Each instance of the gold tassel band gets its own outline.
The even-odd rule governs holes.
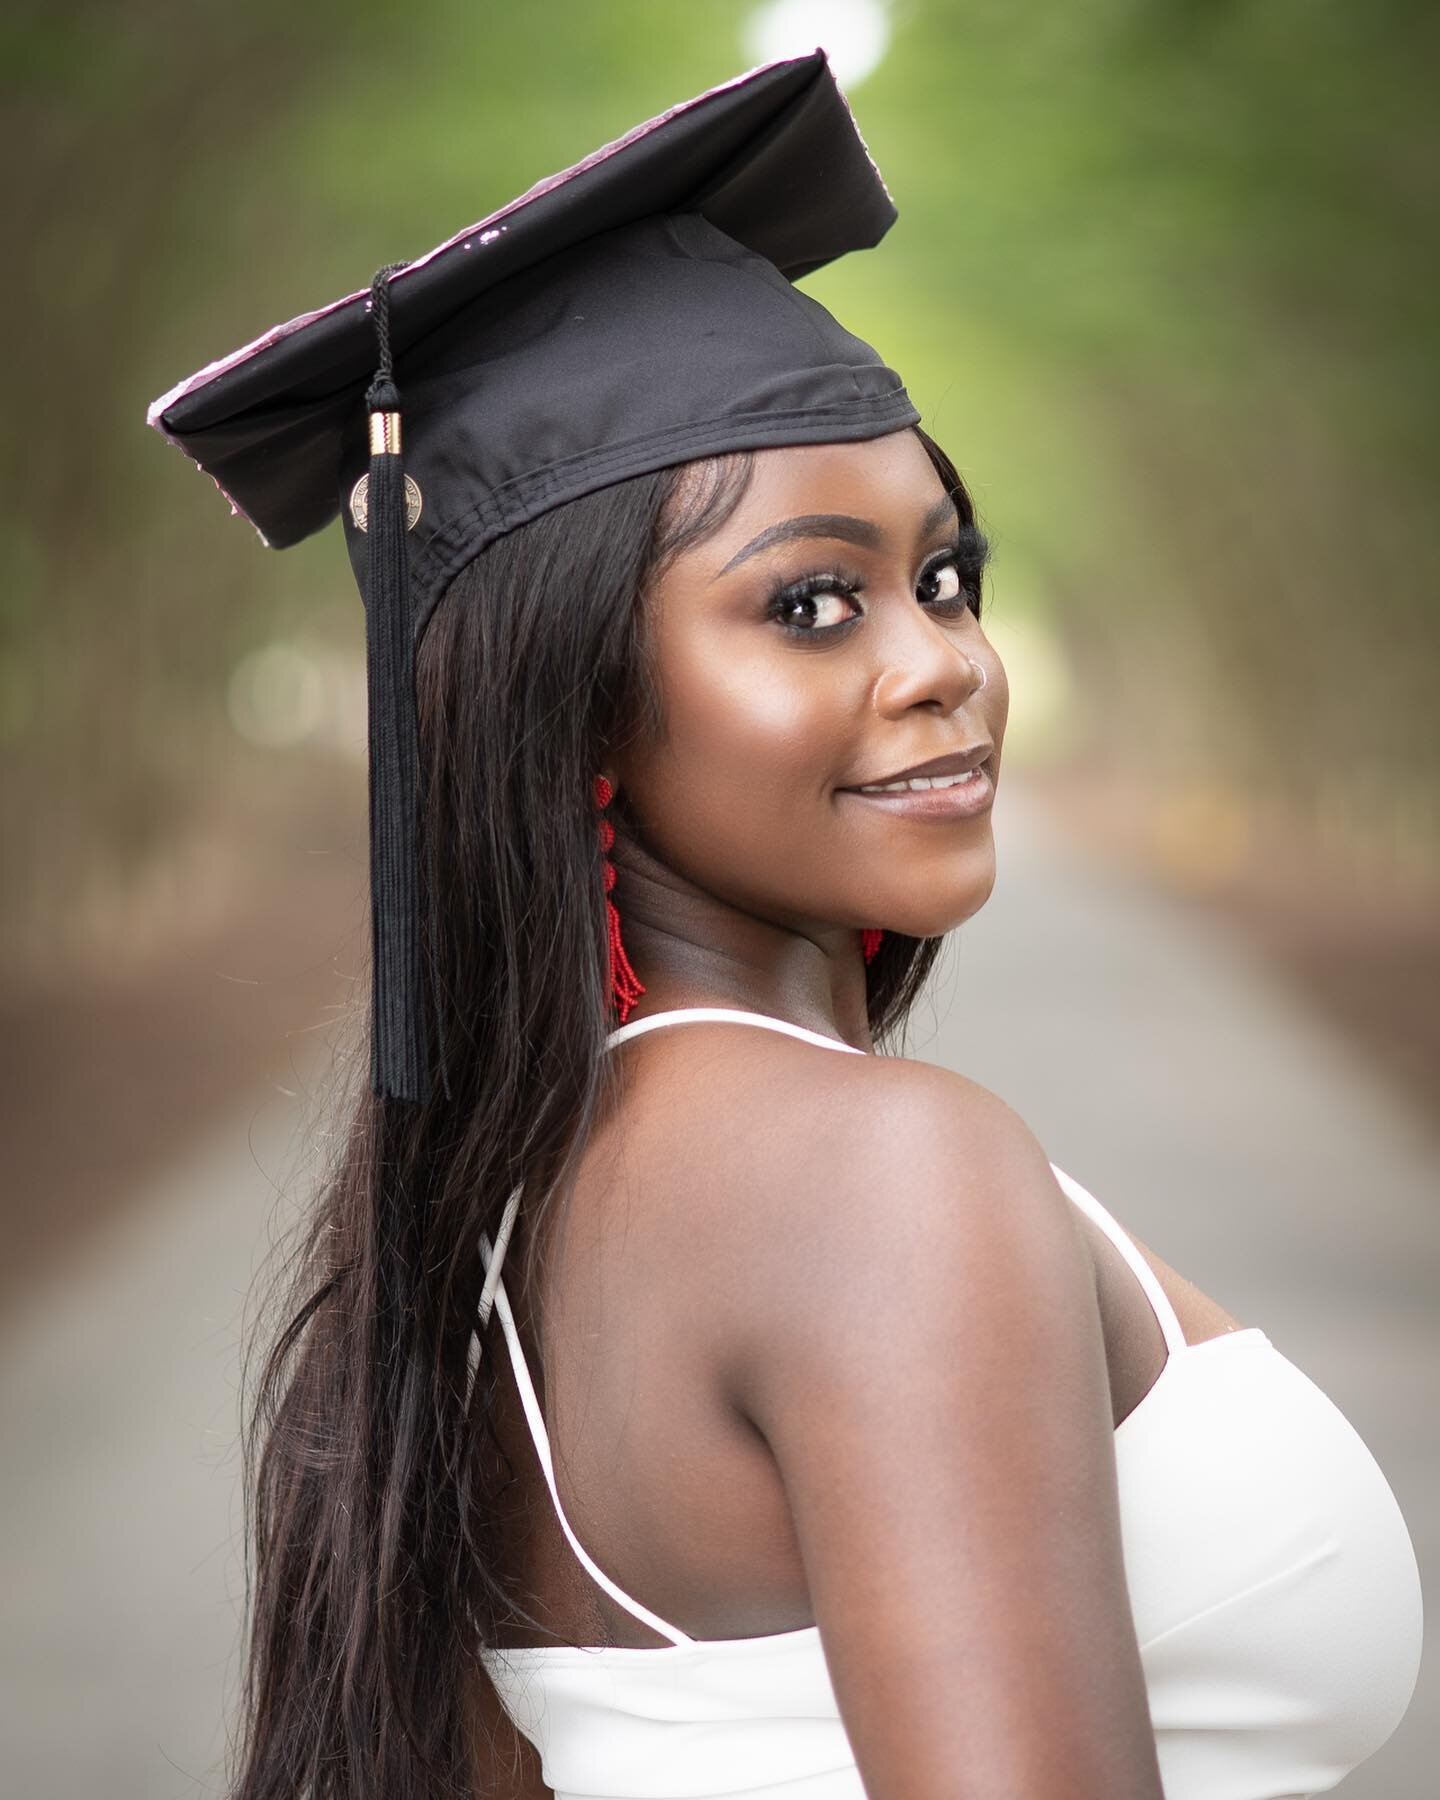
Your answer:
[[[397,411],[376,411],[369,414],[370,455],[389,454],[399,455],[401,451],[401,414]]]

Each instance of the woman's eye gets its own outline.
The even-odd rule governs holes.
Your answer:
[[[952,561],[940,564],[925,572],[921,579],[922,598],[929,603],[944,606],[952,605],[958,601],[968,604],[968,600],[958,567]]]
[[[767,616],[775,619],[791,637],[821,637],[842,631],[859,616],[852,603],[859,586],[832,574],[812,577],[789,586],[774,596],[767,609]]]
[[[848,601],[840,594],[833,591],[813,595],[793,596],[782,602],[782,615],[787,623],[804,631],[825,630],[849,617]]]

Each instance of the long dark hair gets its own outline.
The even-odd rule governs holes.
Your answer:
[[[282,1318],[244,1423],[248,1626],[233,1800],[473,1800],[480,1779],[464,1698],[499,1619],[530,1616],[498,1569],[489,1358],[471,1385],[471,1340],[483,1279],[479,1237],[495,1240],[506,1199],[518,1185],[526,1192],[515,1239],[533,1230],[577,1163],[607,1093],[609,1008],[602,875],[593,786],[603,748],[662,717],[646,631],[646,589],[671,556],[716,529],[742,497],[753,459],[744,454],[633,478],[563,506],[502,537],[455,575],[424,635],[417,662],[427,900],[426,963],[445,1078],[422,1109],[371,1095],[368,1048],[354,1056],[346,1127],[296,1246],[278,1271]],[[868,1015],[877,1045],[901,1029],[944,941],[887,934],[868,970]],[[918,434],[967,524],[974,508],[952,464],[923,432]]]

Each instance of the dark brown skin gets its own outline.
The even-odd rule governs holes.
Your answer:
[[[900,1057],[848,1056],[749,1025],[678,1024],[624,1044],[624,1100],[594,1137],[545,1264],[546,1344],[522,1317],[572,1526],[604,1570],[643,1603],[698,1638],[749,1638],[817,1625],[866,1791],[879,1800],[1160,1800],[1160,1778],[1122,1562],[1112,1433],[1159,1377],[1165,1343],[1145,1295],[1111,1243],[1059,1189],[1040,1143],[1004,1102],[961,1075]],[[616,839],[617,899],[627,951],[647,990],[632,1019],[677,1006],[722,1005],[766,1012],[869,1051],[860,926],[936,936],[971,918],[992,892],[996,856],[988,811],[965,821],[904,820],[839,791],[988,738],[997,776],[1009,702],[1004,670],[972,612],[926,605],[945,585],[924,578],[956,524],[930,515],[945,495],[916,438],[904,432],[866,443],[763,451],[746,497],[724,528],[672,566],[654,597],[667,741],[629,748],[604,771],[633,807],[644,841]],[[506,1372],[500,1428],[523,1478],[511,1564],[553,1630],[580,1643],[663,1645],[580,1571],[557,1524]],[[790,623],[861,621],[827,640],[795,640],[764,614],[773,586],[837,564],[864,578],[859,598],[825,595],[785,614]],[[779,520],[846,514],[874,527],[869,547],[825,537],[737,554]],[[1240,1324],[1145,1249],[1192,1343]],[[534,1754],[521,1742],[515,1800],[545,1795]],[[485,1354],[505,1358],[492,1325]]]

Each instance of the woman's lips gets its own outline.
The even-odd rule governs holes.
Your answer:
[[[905,818],[948,820],[971,817],[985,811],[994,801],[995,787],[988,765],[982,764],[965,779],[946,787],[874,793],[863,792],[858,789],[841,789],[840,792],[862,803]]]

